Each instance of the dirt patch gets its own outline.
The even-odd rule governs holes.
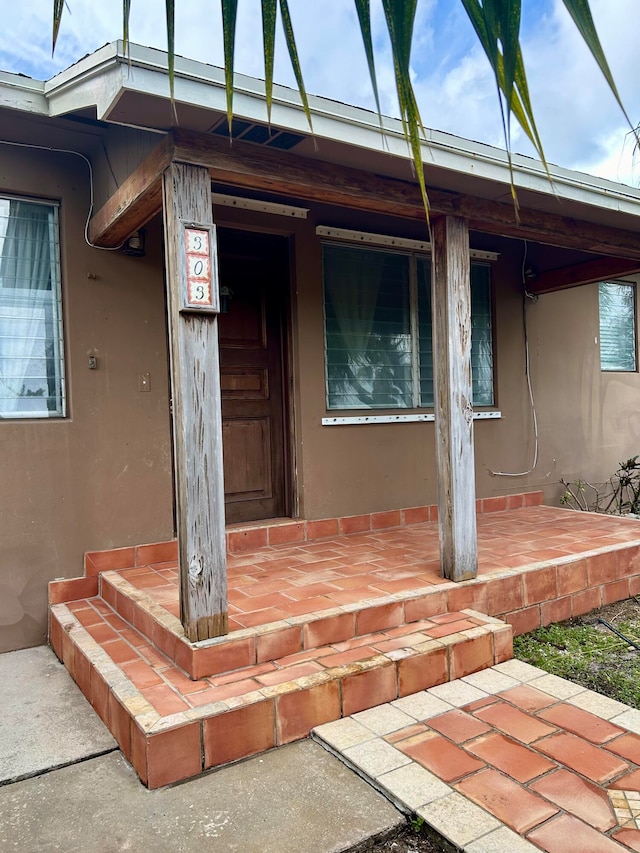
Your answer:
[[[415,822],[411,822],[398,833],[379,842],[370,842],[362,847],[357,848],[353,853],[449,853],[455,849],[434,833],[425,826],[418,826]]]

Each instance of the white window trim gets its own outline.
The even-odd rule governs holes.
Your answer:
[[[382,415],[360,416],[324,417],[320,420],[323,426],[328,426],[378,424],[422,422],[435,422],[435,413],[426,413],[424,414]],[[496,410],[473,412],[473,420],[487,420],[502,419],[502,411]]]
[[[43,205],[52,208],[54,215],[55,239],[53,249],[56,255],[52,259],[52,269],[55,273],[55,281],[51,282],[55,290],[55,295],[58,305],[56,350],[59,350],[60,380],[60,411],[43,413],[25,412],[12,412],[0,416],[0,423],[21,420],[29,420],[50,423],[67,419],[66,366],[66,360],[64,330],[61,262],[60,201],[52,199],[0,192],[0,197],[4,200],[16,201]]]

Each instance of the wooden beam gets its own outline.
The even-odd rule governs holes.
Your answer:
[[[115,248],[124,242],[129,236],[162,210],[162,174],[172,160],[173,145],[171,137],[167,135],[151,152],[137,169],[131,174],[98,212],[91,219],[89,229],[89,237],[92,244],[107,248]]]
[[[191,642],[228,633],[228,620],[220,383],[217,315],[182,312],[186,273],[186,253],[183,223],[188,222],[206,226],[213,225],[209,175],[206,168],[172,163],[163,174],[163,198],[173,417],[175,481],[179,556],[181,617],[186,635]],[[217,274],[211,286],[218,288]]]
[[[526,286],[527,291],[533,295],[537,295],[570,288],[596,282],[610,280],[640,272],[640,262],[624,258],[612,257],[602,257],[578,264],[546,271],[527,281]]]
[[[477,577],[477,536],[476,523],[471,358],[471,316],[470,271],[468,228],[464,219],[457,217],[441,217],[434,220],[432,231],[432,256],[433,356],[435,387],[435,416],[440,548],[441,567],[444,576],[455,582]]]
[[[415,220],[424,220],[425,215],[417,183],[392,179],[360,170],[302,157],[289,152],[280,152],[235,140],[231,146],[228,140],[216,139],[209,135],[177,129],[173,131],[174,143],[174,159],[207,166],[213,181],[224,185],[271,193],[371,212],[398,216]],[[512,205],[461,194],[431,189],[429,193],[432,214],[463,216],[473,230],[553,245],[640,260],[640,233],[595,224],[550,213],[522,208],[518,223]]]
[[[167,136],[93,218],[90,227],[90,239],[98,246],[115,247],[162,208],[159,190],[160,175],[168,163],[173,161],[206,166],[213,181],[222,185],[355,209],[423,221],[425,216],[417,183],[398,180],[355,169],[245,143],[216,138],[211,135],[176,129]],[[432,189],[429,194],[432,215],[463,216],[472,230],[551,245],[640,260],[640,233],[596,224],[537,210],[521,208],[518,222],[512,205],[456,193]]]

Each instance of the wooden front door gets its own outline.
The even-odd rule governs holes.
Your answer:
[[[285,516],[289,511],[285,409],[284,354],[286,303],[289,281],[289,246],[286,238],[228,229],[218,229],[218,244],[220,285],[226,311],[219,316],[221,384],[226,519],[228,523],[256,520]]]

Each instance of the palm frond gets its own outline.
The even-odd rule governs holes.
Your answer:
[[[529,139],[549,175],[541,139],[537,130],[533,109],[531,103],[520,41],[521,0],[460,0],[475,31],[492,68],[497,88],[509,168],[511,177],[511,192],[516,211],[518,206],[513,170],[511,143],[511,119],[513,115]]]
[[[563,0],[565,7],[599,67],[613,94],[631,127],[631,123],[621,99],[595,27],[588,0]]]
[[[394,67],[396,88],[403,129],[411,151],[427,217],[429,213],[429,205],[422,161],[422,139],[425,134],[411,78],[411,51],[417,0],[405,0],[401,3],[394,0],[382,0],[383,8],[391,45]]]
[[[268,120],[269,126],[271,123],[271,115],[273,95],[273,82],[275,50],[275,42],[277,11],[277,0],[262,0],[262,22],[265,72],[265,91]]]
[[[377,111],[381,121],[382,113],[375,67],[375,59],[373,45],[371,25],[370,6],[370,0],[355,0],[355,4],[362,38],[366,56]]]
[[[549,174],[541,139],[537,129],[528,86],[520,39],[522,0],[460,0],[491,66],[497,87],[514,199],[517,210],[511,152],[511,120],[516,119]],[[417,0],[381,0],[392,51],[396,87],[403,129],[412,154],[418,180],[428,216],[428,201],[422,161],[422,142],[424,130],[411,78],[411,55]],[[276,23],[279,8],[287,48],[306,118],[313,132],[312,118],[298,54],[288,0],[261,0],[267,112],[270,124],[272,111]],[[632,126],[621,99],[595,27],[588,0],[563,0],[564,5],[606,80],[627,121]],[[221,0],[224,52],[227,117],[231,134],[233,111],[233,84],[238,0]],[[372,35],[370,0],[354,0],[378,115],[383,126]],[[174,109],[175,61],[175,26],[176,0],[165,0],[170,93]],[[66,0],[53,0],[52,50],[55,50]],[[126,47],[130,41],[129,22],[132,0],[123,0],[123,39]]]
[[[52,43],[52,55],[53,55],[58,38],[61,20],[64,9],[65,0],[54,0],[53,7]]]
[[[230,137],[232,136],[233,107],[235,42],[238,4],[238,0],[221,0],[223,33],[225,86],[226,90],[227,119]]]
[[[132,0],[123,0],[123,43],[126,50],[130,42],[129,35],[129,25],[131,5]]]
[[[287,48],[301,98],[304,111],[311,130],[313,133],[312,119],[306,91],[303,79],[288,5],[288,0],[279,0],[280,9]]]
[[[313,131],[312,119],[303,77],[287,0],[262,0],[262,22],[265,68],[265,89],[269,124],[271,119],[275,46],[275,35],[277,11],[279,5],[287,48],[305,114],[311,130]],[[227,116],[230,135],[232,130],[234,62],[238,0],[221,0],[222,12]]]

